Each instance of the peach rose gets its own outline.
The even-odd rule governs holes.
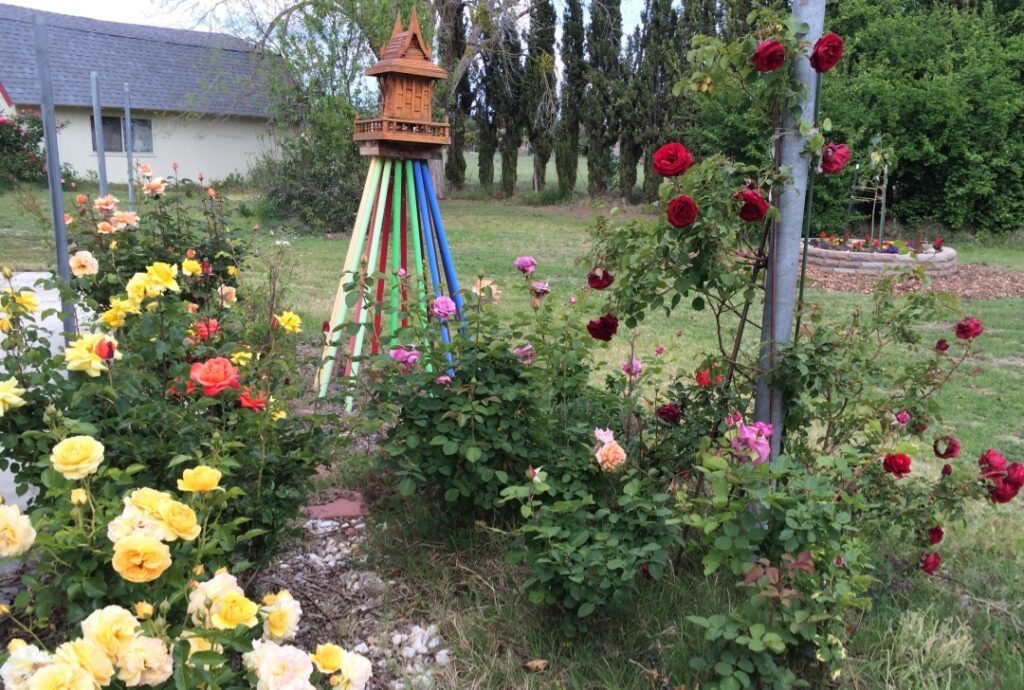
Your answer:
[[[190,377],[195,383],[204,387],[205,394],[209,396],[215,396],[226,388],[239,389],[239,371],[227,358],[217,357],[204,362],[197,362],[192,365]]]
[[[98,262],[89,251],[81,250],[72,255],[69,262],[72,274],[76,277],[81,277],[89,275],[96,275],[98,272]]]
[[[626,454],[623,448],[617,442],[613,441],[603,445],[598,451],[596,455],[598,463],[603,471],[613,471],[622,466],[626,459]]]

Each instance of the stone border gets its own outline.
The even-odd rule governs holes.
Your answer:
[[[950,248],[944,248],[939,253],[929,248],[917,254],[893,254],[832,250],[809,246],[808,265],[829,273],[839,274],[877,276],[889,269],[898,269],[912,268],[919,264],[924,266],[925,274],[932,277],[946,277],[954,275],[957,271],[957,252]]]

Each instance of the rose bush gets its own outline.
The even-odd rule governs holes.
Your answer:
[[[237,597],[223,601],[225,608],[195,635],[181,626],[190,585],[205,569],[249,573],[272,558],[308,498],[315,466],[328,452],[318,416],[293,417],[288,414],[298,393],[295,354],[302,323],[296,315],[240,290],[225,299],[224,283],[246,267],[219,253],[220,214],[207,205],[215,195],[205,194],[197,207],[210,224],[196,234],[196,248],[177,244],[175,261],[153,261],[128,275],[134,252],[120,265],[119,248],[150,246],[154,236],[187,237],[172,225],[195,211],[188,198],[158,200],[152,217],[142,214],[115,233],[123,244],[115,246],[94,229],[98,271],[75,277],[67,298],[91,309],[95,315],[68,344],[53,351],[33,291],[0,288],[2,369],[6,378],[0,381],[0,446],[22,494],[38,489],[28,512],[29,527],[13,507],[0,516],[5,535],[4,553],[29,559],[11,614],[36,643],[13,651],[5,682],[32,667],[34,672],[77,678],[74,665],[62,660],[63,636],[107,607],[132,608],[139,600],[159,614],[143,623],[146,635],[128,634],[126,649],[107,648],[107,658],[122,683],[158,685],[175,666],[174,687],[237,687],[238,670],[225,660],[254,641],[248,623],[231,638],[219,638],[219,622],[241,614],[248,605]],[[78,202],[115,219],[119,212],[113,199]],[[91,634],[83,623],[83,639],[98,640],[105,632]],[[43,648],[42,637],[57,648],[51,657]],[[198,641],[212,625],[212,640]],[[186,671],[189,648],[196,663]],[[260,661],[248,665],[260,677]],[[160,245],[164,259],[173,248]],[[167,185],[165,196],[180,193]]]

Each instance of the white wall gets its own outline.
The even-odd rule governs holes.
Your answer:
[[[200,172],[209,180],[220,180],[234,172],[245,173],[256,157],[270,146],[268,136],[269,126],[267,121],[253,118],[227,118],[133,110],[132,119],[151,119],[153,134],[153,153],[133,153],[134,162],[148,164],[156,177],[168,177],[173,174],[172,163],[179,163],[179,176],[195,179]],[[91,109],[58,107],[55,118],[64,125],[58,136],[61,163],[70,163],[80,175],[97,170],[97,157],[92,148]],[[106,152],[107,179],[114,184],[127,182],[126,154]],[[104,109],[103,116],[123,116],[123,112]]]

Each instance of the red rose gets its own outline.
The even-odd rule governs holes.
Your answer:
[[[955,333],[957,338],[965,340],[970,340],[982,334],[984,330],[981,321],[974,317],[966,317],[955,325]]]
[[[682,175],[693,163],[693,156],[681,143],[673,142],[659,148],[653,155],[653,168],[656,173],[665,177],[671,177]]]
[[[677,424],[681,417],[681,409],[678,404],[671,403],[667,403],[657,408],[656,413],[657,417],[663,421],[672,424]]]
[[[701,388],[707,388],[712,385],[711,376],[711,368],[696,372],[695,379],[697,386]]]
[[[690,196],[684,194],[670,201],[667,208],[667,218],[669,223],[676,228],[683,228],[692,224],[696,219],[698,212],[698,207]]]
[[[1019,490],[1024,486],[1024,465],[1016,462],[1008,466],[1006,474],[1006,483]]]
[[[824,74],[831,70],[839,61],[843,55],[843,42],[840,36],[831,32],[820,37],[814,47],[810,59],[810,63],[813,69],[818,72]]]
[[[785,62],[786,56],[786,49],[780,42],[773,40],[764,40],[759,43],[752,57],[752,62],[757,70],[763,72],[770,72],[775,70],[782,66]]]
[[[193,325],[195,331],[200,341],[206,341],[219,332],[219,323],[217,319],[208,318],[195,322]]]
[[[949,464],[944,464],[941,471],[942,476],[949,476],[952,474],[953,470],[952,466]]]
[[[998,503],[1008,503],[1016,497],[1020,490],[1020,487],[1015,487],[1008,482],[1000,478],[996,480],[994,484],[990,489],[990,497],[993,502]]]
[[[738,192],[733,196],[734,200],[742,201],[743,205],[737,213],[743,221],[754,222],[762,220],[765,216],[770,206],[769,202],[757,191],[747,189]]]
[[[834,565],[837,567],[842,567],[846,564],[841,554],[834,557]]]
[[[898,479],[910,473],[911,469],[911,458],[904,454],[887,454],[884,459],[883,466],[884,471],[893,475]]]
[[[598,319],[589,321],[586,328],[591,336],[596,339],[607,342],[617,333],[618,323],[617,317],[614,314],[608,313]]]
[[[325,333],[329,333],[331,330],[330,322],[326,320],[322,322],[322,331]]]
[[[944,240],[940,237],[936,237],[933,242],[932,247],[935,252],[941,252],[943,248]]]
[[[955,458],[959,453],[961,449],[960,444],[956,438],[947,434],[936,439],[933,444],[933,450],[936,456],[943,459],[948,459]],[[944,448],[940,450],[940,444],[945,444]]]
[[[949,347],[949,342],[945,339],[939,339],[935,345],[935,349],[939,352],[946,352]]]
[[[925,554],[922,558],[920,566],[923,571],[929,574],[933,574],[939,567],[941,563],[941,557],[938,553],[934,553]]]
[[[929,537],[929,545],[935,545],[939,543],[943,540],[944,536],[944,531],[940,524],[930,529],[928,533]]]
[[[844,169],[850,158],[850,149],[844,144],[837,144],[833,142],[829,142],[823,149],[821,153],[822,160],[821,163],[822,172],[826,174],[832,174],[837,173]]]
[[[167,393],[176,397],[181,398],[186,395],[190,395],[195,392],[196,388],[195,384],[190,380],[186,380],[184,383],[184,393],[181,389],[182,384],[176,376],[169,385]]]
[[[254,398],[251,388],[246,387],[240,397],[240,405],[245,408],[257,411],[265,409],[267,402],[267,395],[266,391],[260,391]]]
[[[604,268],[596,267],[588,274],[587,278],[588,286],[595,290],[602,290],[610,286],[614,281],[614,276]]]
[[[981,455],[978,462],[981,470],[982,476],[989,478],[999,477],[1006,471],[1007,465],[1007,459],[994,449],[990,448]]]
[[[103,360],[112,360],[116,354],[116,344],[111,340],[104,338],[97,343],[94,348],[94,353]]]

